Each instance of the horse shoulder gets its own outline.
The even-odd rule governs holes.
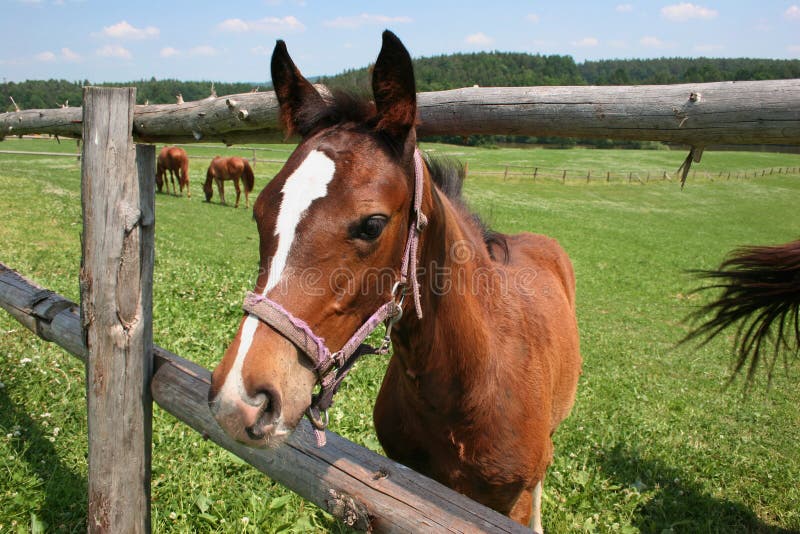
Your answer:
[[[577,382],[581,372],[582,362],[575,309],[575,278],[572,264],[567,254],[556,240],[547,236],[529,233],[523,233],[508,237],[510,261],[508,268],[514,272],[514,281],[520,285],[520,301],[525,309],[521,314],[527,321],[529,339],[536,345],[533,351],[538,354],[544,375],[549,376],[552,431],[568,415],[574,402]]]
[[[515,235],[506,236],[509,249],[509,265],[520,269],[535,269],[538,277],[547,274],[555,277],[563,288],[571,307],[574,309],[575,303],[575,279],[574,270],[570,258],[556,239],[544,235],[525,232]]]

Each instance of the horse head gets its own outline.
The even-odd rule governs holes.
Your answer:
[[[207,170],[206,179],[203,185],[203,191],[205,195],[206,202],[210,202],[213,195],[213,184],[214,172],[213,170],[215,161],[217,160],[218,156],[212,160]]]
[[[303,331],[320,350],[337,355],[379,308],[392,300],[408,240],[415,183],[416,91],[410,55],[396,36],[386,30],[372,77],[374,102],[366,102],[344,95],[321,95],[294,65],[282,40],[277,42],[272,56],[271,73],[280,108],[280,118],[290,133],[298,134],[302,140],[273,180],[262,190],[253,207],[260,238],[260,267],[252,297],[265,301],[302,337]],[[319,365],[297,341],[249,311],[244,314],[234,338],[212,375],[208,402],[217,421],[228,434],[251,447],[279,444],[296,426],[311,404],[315,386],[321,379]]]

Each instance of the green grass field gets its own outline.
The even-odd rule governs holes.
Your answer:
[[[688,329],[682,318],[710,295],[693,295],[689,269],[716,267],[728,251],[741,244],[777,244],[800,236],[800,175],[776,175],[743,180],[691,179],[682,192],[676,182],[626,183],[507,180],[475,173],[464,187],[470,203],[497,231],[535,231],[556,237],[572,257],[578,284],[578,310],[584,367],[573,412],[555,435],[555,459],[545,483],[544,521],[547,532],[800,532],[800,401],[798,364],[777,372],[769,389],[762,371],[749,396],[743,394],[741,379],[725,389],[731,362],[731,336],[703,346],[675,346]],[[84,532],[86,501],[86,432],[83,367],[80,361],[38,338],[0,311],[0,532]],[[250,211],[202,202],[201,184],[209,158],[218,152],[253,156],[248,149],[190,147],[191,161],[192,199],[156,195],[155,343],[212,369],[237,329],[243,293],[252,288],[257,268],[257,233]],[[156,408],[153,437],[153,527],[155,532],[346,532],[330,515],[288,491]],[[81,222],[79,162],[73,158],[0,154],[0,260],[40,284],[77,301]],[[517,165],[607,171],[675,171],[686,154],[669,151],[486,149],[433,145],[424,147],[468,160],[471,169]],[[348,378],[331,411],[331,430],[378,452],[370,412],[387,362],[375,358],[362,360]],[[695,169],[713,174],[730,170],[800,166],[800,155],[709,151]],[[270,151],[257,152],[256,187],[259,191],[277,169],[291,146],[269,145]],[[75,142],[7,139],[0,149],[76,152]]]

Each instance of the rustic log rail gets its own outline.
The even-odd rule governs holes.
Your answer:
[[[556,86],[502,88],[476,87],[418,94],[419,136],[489,134],[603,138],[673,142],[702,147],[719,144],[800,144],[800,79],[728,82],[650,86]],[[229,145],[251,142],[273,142],[284,138],[278,120],[278,106],[274,93],[270,91],[215,97],[180,104],[135,106],[133,133],[134,141],[148,143],[189,143],[201,141],[218,141]],[[37,133],[79,138],[81,134],[81,108],[25,110],[0,114],[0,137]]]
[[[274,450],[255,450],[237,443],[224,433],[214,420],[207,406],[207,393],[210,381],[209,371],[162,348],[153,345],[154,372],[151,388],[154,400],[163,408],[207,438],[240,457],[275,480],[303,496],[354,528],[379,532],[421,532],[442,531],[465,532],[530,532],[517,523],[393,461],[354,444],[332,432],[327,430],[327,445],[318,449],[310,425],[304,420],[286,444]],[[24,326],[43,339],[54,342],[87,364],[88,351],[82,336],[78,306],[58,294],[32,283],[0,262],[0,306]]]

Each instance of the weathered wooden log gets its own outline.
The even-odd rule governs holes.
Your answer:
[[[517,88],[471,88],[420,94],[419,101],[421,119],[420,135],[491,134],[602,138],[675,142],[699,147],[722,143],[741,144],[800,144],[800,79],[787,80],[646,86],[533,87]]]
[[[354,528],[379,532],[422,532],[443,531],[466,532],[530,532],[513,521],[403,466],[348,441],[331,431],[327,431],[327,445],[318,449],[310,426],[305,420],[285,445],[273,450],[258,450],[245,447],[228,437],[215,422],[207,405],[207,394],[210,377],[209,371],[158,346],[153,346],[155,370],[152,382],[153,397],[161,407],[202,434]],[[22,324],[41,337],[56,343],[85,362],[87,352],[81,336],[77,306],[56,293],[41,288],[0,263],[0,305]]]
[[[677,142],[700,147],[721,144],[800,144],[800,79],[785,80],[726,82],[653,86],[555,86],[501,88],[477,87],[419,94],[420,136],[488,134],[602,138]],[[217,141],[228,144],[274,142],[283,139],[279,123],[277,102],[273,92],[255,92],[171,105],[136,106],[133,131],[134,139],[141,142],[158,143]],[[19,111],[0,114],[0,136],[37,133],[81,137],[79,108]]]
[[[87,350],[86,375],[88,438],[88,496],[87,529],[89,533],[150,533],[150,483],[152,416],[152,400],[149,383],[152,372],[152,291],[154,234],[153,230],[155,146],[143,146],[137,150],[131,137],[136,90],[89,87],[84,89],[83,128],[82,204],[83,212],[82,256],[80,274],[81,300],[81,318]]]

